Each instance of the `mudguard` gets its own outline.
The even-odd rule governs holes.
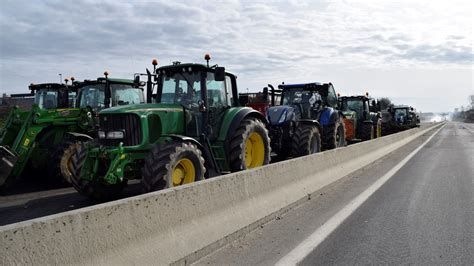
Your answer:
[[[335,123],[337,120],[339,116],[338,111],[330,107],[325,107],[321,112],[321,114],[319,118],[319,122],[321,125],[322,126],[327,126]]]
[[[90,136],[89,135],[76,132],[66,132],[66,134],[70,137],[75,138],[73,139],[86,140],[92,140],[94,139]]]
[[[232,120],[226,134],[224,141],[229,139],[234,133],[236,131],[240,124],[245,118],[250,117],[258,118],[259,119],[268,127],[268,120],[259,112],[253,109],[249,108],[242,108],[242,109],[238,111],[232,119]]]
[[[303,119],[298,122],[302,124],[312,125],[316,125],[321,134],[322,134],[322,128],[320,123],[318,122],[320,121],[309,119]]]

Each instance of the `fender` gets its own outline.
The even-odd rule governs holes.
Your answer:
[[[216,175],[218,174],[213,174],[208,170],[212,170],[217,173],[219,168],[218,168],[214,158],[210,150],[210,146],[209,148],[204,147],[200,142],[195,139],[191,137],[181,135],[171,134],[165,134],[160,137],[160,139],[166,138],[166,137],[170,138],[174,140],[180,140],[184,142],[190,142],[196,145],[202,152],[205,162],[205,167],[206,167],[208,171],[207,172],[210,176],[211,177]]]
[[[339,112],[330,107],[325,107],[322,111],[320,116],[319,121],[322,126],[327,126],[335,123],[336,121],[339,117]]]
[[[234,133],[237,129],[240,124],[245,118],[250,117],[256,118],[262,120],[268,130],[268,120],[259,112],[253,109],[249,108],[243,108],[237,112],[232,119],[232,120],[225,135],[224,139],[219,138],[219,140],[225,141],[229,139]],[[221,132],[223,129],[225,128],[221,128]]]
[[[198,146],[199,149],[203,150],[204,147],[202,146],[200,142],[199,142],[195,139],[191,137],[181,135],[171,134],[165,134],[160,137],[160,139],[162,139],[168,137],[174,140],[179,140],[187,142],[191,142],[197,146]]]
[[[303,119],[299,121],[300,123],[305,124],[311,125],[315,125],[317,126],[320,133],[321,135],[322,133],[322,127],[320,123],[316,120],[308,119]]]
[[[83,140],[92,140],[94,139],[90,136],[86,134],[75,132],[66,132],[66,134],[73,138]]]

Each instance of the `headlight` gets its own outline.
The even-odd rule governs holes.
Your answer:
[[[123,139],[124,137],[124,132],[122,131],[110,131],[108,132],[107,133],[107,139]]]
[[[282,114],[278,122],[280,124],[284,122],[285,122],[287,114],[287,110],[285,110]]]
[[[98,135],[99,139],[104,139],[105,137],[106,136],[104,131],[98,131]]]

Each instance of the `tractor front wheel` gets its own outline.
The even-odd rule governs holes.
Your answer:
[[[70,140],[65,140],[57,145],[53,148],[51,153],[50,160],[48,163],[46,171],[47,173],[47,180],[53,184],[57,184],[64,183],[65,179],[63,177],[61,170],[61,161],[68,148],[73,142]]]
[[[81,170],[86,158],[87,154],[87,147],[89,142],[85,143],[80,143],[76,148],[75,153],[71,157],[71,169],[70,167],[71,175],[71,183],[76,190],[81,194],[95,200],[104,201],[115,199],[119,196],[127,184],[127,180],[117,184],[105,184],[101,182],[97,179],[90,180],[80,179]]]
[[[78,141],[71,144],[64,149],[62,156],[60,160],[60,171],[63,178],[69,183],[71,183],[72,175],[72,167],[73,169],[72,156],[75,154],[78,147],[82,145],[82,142]]]
[[[204,166],[204,159],[200,150],[194,144],[181,141],[171,141],[169,142],[155,144],[145,159],[142,175],[141,185],[144,193],[174,187],[204,179],[204,175],[206,170]]]
[[[296,130],[292,140],[292,156],[295,157],[303,156],[319,152],[321,151],[321,140],[320,133],[318,127],[311,125],[300,125]]]
[[[270,139],[266,128],[263,122],[257,119],[246,118],[241,121],[239,126],[229,141],[229,162],[231,172],[235,172],[253,168],[268,164],[270,161],[270,154],[271,150],[270,145]]]

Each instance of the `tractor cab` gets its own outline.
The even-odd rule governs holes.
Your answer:
[[[339,98],[341,109],[341,110],[344,114],[345,115],[349,115],[349,117],[352,111],[355,115],[357,120],[365,120],[369,119],[371,109],[369,105],[371,99],[366,96],[344,96]]]
[[[298,84],[293,84],[289,85],[283,84],[278,86],[278,90],[272,89],[271,93],[272,105],[275,105],[276,100],[280,99],[280,106],[271,108],[273,112],[269,112],[269,119],[272,124],[281,124],[286,122],[282,115],[286,116],[290,113],[294,113],[296,117],[303,119],[313,119],[318,120],[322,109],[325,106],[337,106],[338,101],[332,83],[323,84],[315,82],[316,83]]]
[[[239,106],[239,98],[236,85],[236,78],[233,74],[226,72],[224,67],[213,66],[197,64],[174,62],[173,65],[165,66],[155,69],[153,74],[148,70],[147,94],[153,97],[147,101],[161,104],[174,105],[178,105],[182,107],[186,115],[186,134],[194,137],[201,136],[204,132],[207,137],[213,138],[217,137],[218,127],[221,124],[227,109]]]
[[[339,105],[344,116],[343,120],[346,128],[346,140],[349,142],[354,142],[368,140],[379,137],[381,137],[381,115],[378,109],[378,105],[375,100],[371,99],[367,93],[364,95],[339,97]]]
[[[406,125],[410,127],[414,127],[419,126],[419,117],[416,113],[416,111],[413,107],[409,106],[399,105],[401,106],[395,106],[391,108],[391,112],[393,116],[394,122],[400,125]]]
[[[35,95],[34,103],[41,109],[45,109],[47,110],[51,109],[68,108],[74,108],[74,98],[75,100],[77,90],[74,88],[65,84],[51,83],[46,83],[44,84],[32,84],[28,87],[31,91],[31,94]]]
[[[77,99],[77,106],[80,108],[85,108],[89,107],[96,111],[113,106],[144,103],[145,99],[144,98],[142,84],[133,80],[108,78],[108,73],[104,72],[105,77],[101,77],[96,80],[85,80],[82,82],[78,82],[74,83],[75,87],[79,93]]]

